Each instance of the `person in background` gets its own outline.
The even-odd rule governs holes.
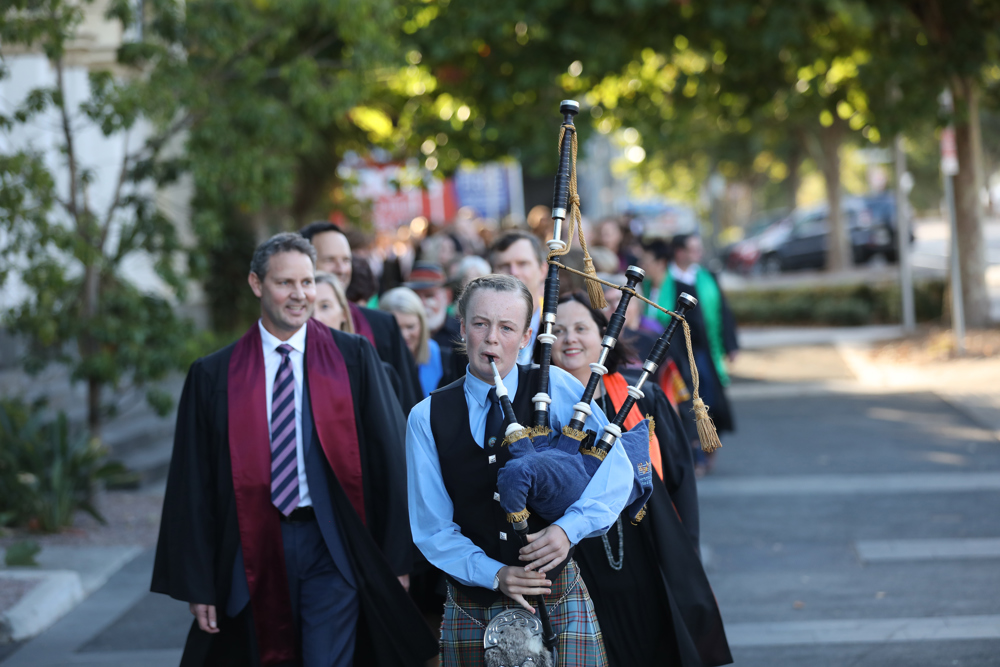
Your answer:
[[[188,602],[195,618],[181,659],[184,665],[298,664],[308,667],[421,664],[436,653],[435,641],[405,591],[412,565],[412,545],[407,520],[407,498],[401,465],[405,422],[373,347],[365,339],[328,328],[313,318],[315,295],[315,250],[301,235],[284,233],[259,244],[250,263],[249,286],[260,301],[260,319],[236,342],[191,364],[179,405],[151,586],[152,591]]]
[[[451,352],[460,341],[460,325],[457,319],[449,315],[448,309],[453,299],[452,289],[447,285],[444,271],[440,266],[429,262],[417,261],[404,287],[414,291],[422,302],[426,313],[427,327],[431,337],[437,344]]]
[[[654,263],[657,274],[655,298],[647,294],[649,298],[665,308],[672,310],[679,292],[686,292],[698,299],[698,306],[688,314],[694,357],[700,379],[700,393],[719,432],[734,431],[734,422],[732,412],[725,390],[729,383],[726,363],[734,361],[738,351],[736,324],[716,277],[700,264],[703,254],[701,239],[695,235],[680,234],[673,237],[671,244],[673,259],[663,271],[661,260]],[[708,473],[714,465],[714,454],[704,455],[698,445],[697,450],[699,468]],[[669,316],[655,309],[651,313],[665,327],[669,321]],[[646,277],[651,277],[648,268]]]
[[[650,382],[624,422],[628,429],[650,416],[654,427],[650,439],[650,458],[654,469],[653,494],[646,506],[648,515],[636,524],[620,515],[606,535],[581,541],[575,553],[602,629],[610,667],[630,667],[634,665],[719,665],[732,662],[719,611],[698,556],[699,518],[695,472],[691,449],[678,417],[659,387]],[[601,311],[591,307],[587,295],[581,292],[561,297],[553,331],[557,338],[552,351],[552,364],[567,371],[584,384],[590,381],[591,365],[599,361],[608,320]],[[636,380],[620,371],[633,353],[626,342],[620,338],[604,362],[608,370],[597,387],[594,400],[610,421],[628,396],[628,385]]]
[[[490,262],[494,273],[511,275],[520,280],[527,288],[532,298],[535,307],[530,319],[529,342],[518,356],[517,364],[531,364],[534,345],[539,329],[541,310],[547,266],[546,255],[537,237],[525,231],[511,231],[504,234],[495,241],[490,250]]]
[[[626,234],[621,221],[615,218],[605,218],[597,224],[597,241],[595,245],[606,248],[614,253],[618,266],[614,271],[624,271],[630,264],[634,264],[639,260],[631,251],[626,242]]]
[[[404,342],[395,318],[386,313],[360,306],[349,299],[348,304],[354,332],[367,338],[376,349],[381,359],[395,369],[399,377],[400,383],[397,396],[405,415],[421,399],[422,393],[416,363]],[[327,221],[317,221],[302,229],[300,233],[317,249],[317,270],[335,275],[346,294],[353,273],[351,247],[339,226]]]
[[[345,295],[349,301],[363,307],[371,307],[372,298],[377,295],[378,283],[372,271],[369,262],[359,257],[352,257],[351,281],[345,289]]]
[[[338,279],[332,274],[324,272],[317,272],[315,276],[316,288],[316,301],[314,317],[332,329],[340,330],[349,333],[354,333],[353,326],[349,313],[348,301],[341,287]]]
[[[398,287],[385,293],[380,300],[379,306],[381,310],[392,314],[397,320],[407,345],[417,362],[421,384],[425,398],[433,390],[450,382],[456,378],[453,368],[451,349],[439,345],[429,334],[424,306],[419,296],[412,290],[406,287]]]
[[[454,289],[453,292],[457,294],[473,279],[490,274],[492,272],[489,262],[483,258],[477,255],[470,255],[463,258],[456,266],[452,280]]]

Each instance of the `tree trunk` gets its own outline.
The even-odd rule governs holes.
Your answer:
[[[794,209],[797,204],[797,192],[801,184],[800,170],[803,159],[803,149],[801,144],[796,143],[792,148],[788,155],[788,174],[785,180],[784,185],[785,195],[787,199],[789,208]]]
[[[990,322],[989,299],[986,283],[986,258],[981,206],[979,195],[983,180],[981,174],[981,162],[977,158],[981,141],[979,117],[979,93],[975,81],[968,77],[953,79],[951,88],[956,107],[955,122],[955,134],[959,171],[954,178],[954,189],[961,277],[966,325],[971,328],[985,328]]]
[[[851,249],[841,210],[841,179],[840,170],[841,164],[839,152],[843,135],[843,128],[841,122],[835,122],[829,127],[820,128],[819,140],[822,156],[820,163],[826,187],[829,213],[828,217],[829,225],[826,264],[827,270],[831,272],[845,270],[852,266]]]
[[[91,438],[99,438],[101,433],[102,420],[101,409],[101,403],[102,383],[96,379],[92,378],[88,380],[87,394],[88,411],[87,415],[88,423],[88,428]]]

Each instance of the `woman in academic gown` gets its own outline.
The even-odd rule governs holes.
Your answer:
[[[260,380],[238,356],[249,344],[252,356],[261,350],[257,322],[240,341],[193,363],[181,397],[151,590],[182,600],[214,605],[218,610],[218,634],[209,634],[192,625],[181,665],[243,665],[276,664],[260,654],[261,634],[272,629],[258,617],[272,614],[271,604],[257,606],[255,596],[232,617],[224,613],[243,580],[257,596],[262,586],[285,580],[282,565],[272,561],[253,568],[248,541],[281,540],[281,532],[267,534],[262,526],[281,525],[264,508],[256,519],[242,521],[240,485],[233,483],[247,470],[238,441],[262,437],[253,429],[259,411],[267,449],[267,421],[260,391],[261,410],[245,409],[239,397],[248,395],[247,387]],[[312,442],[321,443],[328,459],[356,435],[357,453],[353,468],[335,470],[323,462],[321,479],[309,478],[318,520],[323,507],[333,507],[332,517],[344,542],[360,600],[354,664],[377,665],[419,665],[437,653],[436,642],[396,577],[410,573],[412,548],[408,522],[404,457],[404,418],[374,348],[363,338],[331,329],[309,319],[304,364],[313,419]],[[317,346],[322,338],[343,357],[331,377],[330,348]],[[314,488],[328,487],[329,504],[318,503]],[[246,559],[246,580],[236,564]],[[265,505],[271,501],[269,487],[264,484]],[[323,395],[325,386],[340,396]],[[240,456],[235,465],[231,450]]]
[[[698,512],[693,459],[679,419],[660,388],[651,381],[642,387],[646,397],[639,400],[624,425],[630,427],[648,415],[655,422],[650,454],[657,475],[645,518],[636,526],[623,514],[605,536],[583,540],[577,547],[576,555],[600,622],[611,667],[660,664],[692,666],[722,665],[732,662],[719,611],[698,555]],[[590,307],[587,296],[578,292],[561,298],[554,330],[557,339],[552,350],[552,362],[587,383],[591,372],[589,365],[598,361],[607,320],[602,312]],[[629,381],[617,370],[631,351],[619,341],[605,362],[609,371],[595,394],[595,401],[611,420],[623,402]]]

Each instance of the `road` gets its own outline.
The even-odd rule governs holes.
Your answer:
[[[754,398],[754,384],[742,384],[735,405],[739,432],[725,439],[715,473],[700,485],[703,545],[709,556],[709,575],[721,607],[737,666],[746,667],[785,665],[880,667],[939,665],[983,666],[1000,664],[1000,508],[1000,445],[995,436],[933,393],[839,393],[801,395],[793,391],[770,391],[767,398]]]

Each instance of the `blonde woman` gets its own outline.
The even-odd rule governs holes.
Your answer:
[[[404,341],[418,364],[419,377],[424,397],[428,396],[430,392],[454,379],[450,350],[442,349],[436,341],[430,338],[426,313],[421,298],[412,290],[405,287],[398,287],[384,293],[379,300],[379,309],[394,315],[400,328]]]
[[[316,296],[314,313],[313,317],[330,328],[351,333],[355,333],[346,297],[336,276],[330,273],[316,272],[315,276]]]

